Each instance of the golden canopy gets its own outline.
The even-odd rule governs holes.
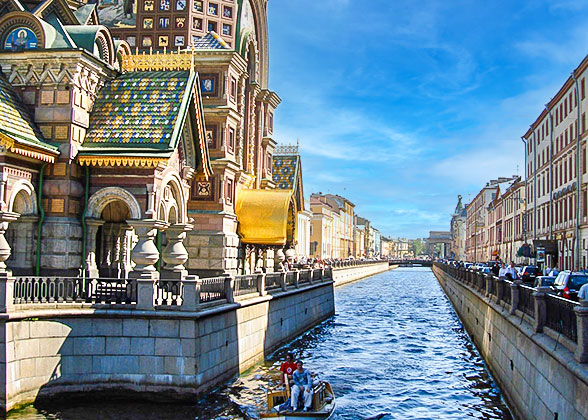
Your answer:
[[[296,218],[296,211],[292,190],[285,190],[241,189],[238,194],[236,206],[236,213],[239,223],[239,233],[244,243],[263,245],[284,245],[294,237]]]

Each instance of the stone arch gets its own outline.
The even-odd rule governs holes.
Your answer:
[[[20,214],[19,218],[8,225],[5,236],[8,243],[12,251],[10,256],[6,262],[7,266],[17,275],[29,275],[33,273],[34,269],[34,265],[36,228],[38,223],[37,208],[37,200],[34,187],[28,180],[20,179],[12,186],[10,196],[8,200],[8,211]]]
[[[161,187],[157,198],[158,218],[163,221],[173,223],[185,223],[187,220],[187,201],[185,191],[182,184],[182,181],[178,174],[174,171],[170,170],[169,172],[165,173],[161,183]],[[170,215],[174,216],[174,220],[169,220]]]
[[[37,214],[37,200],[34,187],[28,180],[20,179],[12,187],[11,195],[8,204],[8,210],[11,212],[15,212],[24,215],[32,215]]]
[[[142,214],[140,206],[136,198],[126,190],[120,187],[104,187],[93,194],[89,199],[86,217],[93,218],[100,218],[103,210],[111,203],[118,201],[125,203],[129,210],[131,219],[141,219],[141,214]]]

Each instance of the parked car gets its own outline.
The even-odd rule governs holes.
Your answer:
[[[541,270],[537,267],[536,266],[528,265],[529,266],[524,266],[521,271],[520,274],[521,281],[525,283],[534,283],[535,279],[537,276],[541,276],[542,274]]]
[[[588,283],[588,274],[581,272],[572,272],[567,270],[559,273],[554,282],[553,286],[551,286],[555,294],[562,297],[573,300],[577,300],[577,295],[579,290],[584,284]]]
[[[554,282],[555,282],[556,276],[537,276],[535,279],[533,286],[534,288],[543,287],[549,287],[553,286]]]

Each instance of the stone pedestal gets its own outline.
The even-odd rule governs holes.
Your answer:
[[[514,314],[516,313],[516,309],[518,305],[519,299],[519,286],[521,283],[520,281],[516,281],[510,284],[511,302],[511,307],[510,314]]]
[[[6,272],[6,266],[5,261],[10,257],[11,253],[11,249],[5,237],[5,233],[9,223],[18,219],[19,214],[11,212],[0,212],[0,272]]]
[[[495,300],[497,304],[501,304],[500,303],[503,298],[502,294],[504,293],[504,287],[505,283],[503,279],[497,278],[492,278],[492,281],[494,281],[496,290],[496,295]]]
[[[235,283],[235,278],[229,275],[225,275],[222,277],[225,277],[225,281],[224,285],[226,294],[227,303],[234,303],[235,301],[234,297]]]
[[[99,228],[106,222],[101,219],[92,218],[88,218],[86,221],[87,232],[86,233],[86,254],[85,258],[86,262],[86,273],[87,277],[94,278],[98,277],[99,275],[98,267],[96,258],[97,248],[96,250],[97,240],[97,235]]]
[[[296,269],[292,271],[294,271],[294,282],[295,288],[299,288],[300,274],[299,270],[297,269]]]
[[[201,282],[198,276],[190,275],[186,275],[182,280],[182,302],[181,311],[195,311],[198,309],[200,302],[200,296]]]
[[[265,296],[267,293],[265,285],[266,281],[266,274],[264,273],[260,273],[259,272],[257,281],[258,291],[260,296]]]
[[[543,332],[543,327],[545,326],[546,318],[546,297],[551,288],[547,287],[539,287],[536,292],[533,293],[534,301],[534,309],[535,313],[534,328],[536,332]]]
[[[9,275],[10,274],[5,271],[0,273],[0,313],[5,313],[10,312],[13,307],[14,303],[14,278]]]
[[[287,290],[287,286],[286,279],[287,274],[285,271],[281,271],[283,272],[280,272],[280,286],[283,292]]]
[[[180,279],[188,273],[184,266],[185,263],[188,259],[188,252],[185,247],[183,242],[187,234],[192,228],[192,226],[187,224],[175,224],[165,230],[166,237],[168,242],[165,248],[162,252],[162,259],[165,264],[162,276],[168,279]]]
[[[131,252],[132,261],[136,264],[134,269],[128,276],[137,280],[137,308],[145,310],[154,310],[154,302],[156,294],[156,282],[159,278],[159,274],[153,265],[159,260],[159,252],[154,241],[158,229],[167,226],[162,222],[154,220],[131,220],[127,222],[134,228],[139,240]]]
[[[577,325],[577,347],[576,351],[574,355],[575,360],[580,363],[588,363],[588,301],[582,300],[579,306],[574,307],[574,312],[576,313]]]

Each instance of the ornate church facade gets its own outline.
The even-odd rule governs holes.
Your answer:
[[[220,16],[216,25],[231,21],[231,34],[228,41],[213,31],[190,33],[191,47],[172,53],[166,50],[148,53],[130,45],[131,37],[147,36],[127,23],[154,1],[140,0],[123,5],[119,14],[101,15],[109,10],[107,2],[85,3],[61,0],[30,1],[4,0],[0,5],[0,259],[16,274],[86,275],[121,278],[158,272],[169,278],[191,273],[203,276],[274,269],[274,252],[296,246],[296,216],[302,209],[294,189],[278,190],[273,177],[273,114],[281,99],[268,88],[267,1],[191,2],[183,6],[198,15],[197,8],[216,4],[219,11],[229,7],[231,18]],[[180,18],[182,4],[170,6]],[[113,28],[100,25],[104,18]]]

